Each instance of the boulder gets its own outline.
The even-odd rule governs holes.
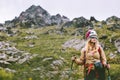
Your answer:
[[[114,41],[115,45],[115,46],[120,54],[120,38],[119,38]]]
[[[85,42],[85,40],[75,39],[71,39],[73,40],[69,40],[65,42],[62,46],[64,49],[69,48],[73,48],[77,50],[80,50],[83,46],[84,48]]]

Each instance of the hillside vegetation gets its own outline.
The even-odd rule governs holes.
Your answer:
[[[83,39],[83,37],[86,31],[87,31],[85,27],[84,29],[83,27],[84,31],[83,33],[78,33],[81,35],[74,35],[73,33],[80,28],[70,27],[64,27],[64,32],[62,33],[57,32],[57,31],[59,28],[55,26],[48,26],[50,27],[32,28],[13,28],[12,31],[19,31],[15,35],[11,37],[6,35],[6,33],[2,32],[1,31],[1,36],[3,36],[5,37],[0,40],[3,41],[7,41],[14,42],[17,49],[28,52],[32,54],[36,54],[37,56],[21,64],[16,63],[12,63],[11,65],[4,66],[16,71],[17,72],[12,73],[6,73],[4,71],[4,75],[1,75],[0,78],[2,80],[6,80],[6,77],[10,79],[8,80],[82,80],[83,78],[83,67],[75,64],[73,64],[73,70],[71,70],[71,57],[74,55],[80,56],[80,49],[79,51],[74,49],[75,48],[68,48],[64,49],[62,46],[65,42],[70,40],[73,39]],[[116,40],[117,39],[120,37],[119,32],[120,30],[113,31],[107,30],[108,26],[104,25],[103,27],[97,27],[93,28],[97,31],[99,39],[99,41],[104,45],[104,49],[107,56],[108,61],[111,65],[111,67],[110,71],[112,80],[120,80],[120,72],[119,67],[120,69],[119,63],[120,55],[119,53],[114,53],[116,51],[117,50],[113,44],[114,43],[110,43],[110,39]],[[111,52],[118,56],[111,59],[109,55]],[[108,37],[105,39],[99,38],[104,34]],[[29,38],[28,37],[29,36],[33,36],[33,35],[37,37]],[[1,69],[0,74],[3,74],[3,70],[2,71]]]

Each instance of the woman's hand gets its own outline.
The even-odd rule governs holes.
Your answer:
[[[77,64],[79,65],[83,65],[83,61],[80,60],[80,58],[78,58],[75,56],[74,56],[70,59],[73,61]]]
[[[78,58],[76,56],[72,56],[71,60],[74,61],[76,60],[74,59]]]
[[[105,62],[103,62],[103,66],[107,68],[108,70],[110,68],[110,64],[108,64]]]
[[[107,64],[106,67],[108,69],[110,69],[110,64]]]

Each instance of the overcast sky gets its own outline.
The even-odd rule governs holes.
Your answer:
[[[55,15],[59,13],[60,14],[66,16],[72,20],[74,18],[83,16],[84,17],[89,20],[90,16],[94,16],[97,20],[106,20],[106,18],[107,18],[114,15],[115,16],[119,17],[120,19],[120,0],[0,0],[0,23],[4,23],[4,21],[8,20],[12,20],[16,16],[18,17],[22,11],[24,11],[30,7],[32,5],[36,5],[36,6],[40,5],[43,9],[47,10],[51,15]]]

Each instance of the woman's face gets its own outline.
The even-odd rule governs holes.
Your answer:
[[[91,42],[93,43],[96,43],[97,41],[97,39],[95,38],[91,38]]]

